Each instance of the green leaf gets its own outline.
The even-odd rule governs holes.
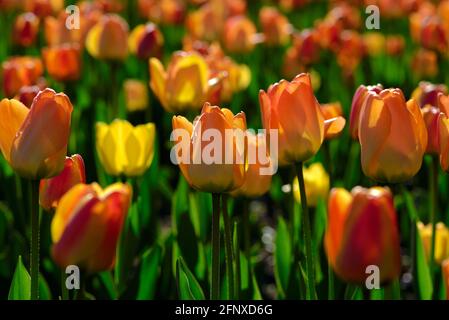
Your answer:
[[[153,299],[155,294],[157,281],[159,276],[160,270],[159,266],[160,266],[162,255],[162,248],[158,245],[154,245],[156,246],[143,253],[140,271],[139,286],[137,296],[137,300],[148,300]]]
[[[40,274],[39,277],[39,300],[51,300],[52,298],[52,296],[50,288],[47,282],[42,274]]]
[[[280,216],[278,223],[276,234],[275,245],[275,259],[274,264],[275,278],[279,293],[282,298],[285,298],[288,286],[289,286],[289,281],[292,263],[292,249],[290,236],[284,219]]]
[[[28,272],[22,262],[21,256],[19,254],[18,260],[11,284],[9,293],[8,298],[10,300],[30,300],[31,296],[31,278]]]
[[[179,299],[184,300],[205,300],[205,296],[202,289],[200,285],[181,257],[177,259],[176,279],[177,277],[178,291]]]
[[[417,273],[419,289],[420,298],[424,300],[429,300],[432,298],[433,288],[430,272],[425,252],[423,243],[421,238],[419,232],[416,232],[416,245]]]

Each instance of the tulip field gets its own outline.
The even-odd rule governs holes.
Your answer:
[[[449,36],[449,0],[51,0],[0,0],[0,297],[4,300],[449,300]]]

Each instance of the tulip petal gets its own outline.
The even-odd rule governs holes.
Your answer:
[[[19,130],[26,117],[30,110],[20,102],[14,99],[10,100],[4,98],[0,103],[0,149],[4,156],[7,161],[10,162],[10,156],[11,148],[13,144],[14,138],[16,134]]]
[[[329,119],[324,121],[324,126],[325,138],[327,139],[331,139],[339,135],[342,131],[346,123],[346,121],[343,117],[339,116],[339,117]]]
[[[163,66],[161,62],[156,58],[152,58],[149,60],[150,68],[150,86],[154,93],[158,98],[161,103],[167,110],[167,111],[172,112],[172,110],[168,104],[165,97],[166,93],[165,86],[166,88],[166,80],[167,76]]]

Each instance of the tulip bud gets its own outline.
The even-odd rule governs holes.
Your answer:
[[[71,114],[73,107],[68,97],[62,93],[57,94],[51,89],[47,88],[39,93],[34,99],[30,109],[17,100],[3,99],[0,103],[0,148],[5,158],[12,167],[20,176],[30,179],[38,179],[54,177],[62,171],[64,164],[70,130]]]
[[[45,66],[49,74],[53,78],[58,81],[71,81],[79,79],[80,75],[81,63],[81,56],[80,49],[78,44],[65,44],[58,46],[54,46],[42,49],[42,54]]]
[[[255,41],[256,29],[252,21],[244,16],[235,16],[228,18],[224,26],[223,38],[223,42],[227,50],[234,53],[246,53],[252,51],[255,45]]]
[[[148,92],[148,88],[145,83],[138,80],[128,79],[123,84],[124,88],[125,100],[126,107],[129,112],[139,111],[147,109],[149,103]]]
[[[242,111],[235,116],[229,109],[216,107],[205,102],[200,116],[195,119],[194,124],[182,116],[175,116],[172,120],[176,144],[171,154],[176,156],[172,160],[178,164],[184,177],[191,186],[200,191],[214,193],[230,192],[243,185],[245,178],[245,159],[247,146],[243,135],[246,128],[246,120],[245,115]],[[213,153],[208,146],[209,141],[202,135],[213,132],[220,136],[212,141]],[[232,156],[231,162],[228,158],[228,151]],[[234,133],[229,136],[228,132]],[[207,159],[202,158],[205,154]]]
[[[112,185],[103,190],[98,184],[94,183],[89,185],[79,184],[70,189],[61,199],[51,224],[51,233],[53,244],[51,251],[54,261],[62,268],[72,265],[76,265],[91,273],[110,269],[114,266],[116,249],[120,233],[130,205],[132,191],[130,185],[118,183]]]
[[[173,55],[166,72],[160,60],[153,58],[150,59],[150,87],[159,100],[162,105],[167,111],[176,113],[188,110],[196,110],[204,104],[211,88],[209,81],[211,75],[207,64],[204,58],[195,52],[178,52]]]
[[[19,91],[21,87],[26,86],[34,85],[43,74],[43,66],[41,60],[38,58],[26,56],[20,57],[13,57],[2,63],[3,75],[2,74],[3,82],[3,89],[6,97],[14,97]]]
[[[128,54],[128,23],[122,18],[115,14],[105,14],[97,24],[91,28],[87,35],[86,42],[86,49],[94,58],[108,60],[125,60]]]
[[[131,33],[128,41],[129,47],[129,51],[133,54],[137,55],[138,58],[143,59],[147,59],[151,57],[160,57],[164,40],[162,34],[155,24],[151,23],[147,23],[146,25],[138,25]]]
[[[248,162],[245,180],[242,186],[231,193],[232,197],[245,196],[243,197],[253,198],[261,196],[268,192],[271,185],[272,175],[262,172],[264,168],[268,170],[271,164],[270,158],[267,152],[266,137],[262,134],[257,135],[247,132],[248,144],[248,153],[251,152],[252,156],[256,156],[257,159],[252,158],[250,162],[250,155],[248,158]]]
[[[24,47],[28,47],[32,45],[35,41],[39,30],[39,20],[37,16],[30,12],[21,14],[17,17],[14,24],[13,37],[14,42],[19,45]]]
[[[261,90],[259,94],[263,125],[266,130],[274,129],[278,130],[279,144],[279,164],[284,165],[307,160],[317,153],[324,139],[326,130],[331,127],[332,122],[339,118],[329,119],[325,125],[325,120],[319,104],[314,95],[309,74],[300,74],[291,82],[284,80],[270,86],[267,92]]]
[[[371,265],[378,266],[380,273],[380,282],[385,283],[396,279],[400,274],[401,269],[400,246],[396,215],[393,203],[393,198],[390,191],[386,188],[376,187],[368,189],[357,187],[351,193],[341,188],[332,188],[328,202],[328,224],[324,241],[328,260],[334,271],[342,280],[359,284],[365,283],[367,277],[366,268]]]
[[[309,167],[303,169],[306,196],[308,206],[315,207],[318,203],[318,199],[326,200],[329,193],[330,183],[329,176],[320,162],[311,164]],[[293,181],[293,192],[295,200],[299,203],[301,203],[301,199],[300,195],[299,184],[296,176]]]
[[[43,209],[48,211],[57,207],[60,200],[64,194],[77,184],[86,182],[85,174],[85,170],[83,158],[80,155],[76,154],[65,159],[64,168],[59,175],[49,179],[43,179],[40,181],[39,194],[39,202]]]
[[[441,264],[443,260],[449,258],[449,229],[441,222],[436,224],[435,228],[436,232],[435,237],[434,260],[439,264]],[[417,225],[420,237],[422,241],[427,259],[429,259],[431,254],[432,224],[425,225],[421,222],[418,222]]]
[[[370,92],[360,113],[358,134],[361,147],[361,161],[364,174],[373,180],[392,183],[404,182],[410,179],[418,172],[421,167],[423,156],[427,146],[427,132],[424,120],[419,107],[413,99],[406,102],[401,89],[387,89],[378,94]]]
[[[155,126],[153,123],[149,123],[133,127],[128,121],[115,119],[110,125],[101,122],[97,123],[96,130],[96,147],[100,161],[108,174],[116,176],[125,175],[129,177],[142,175],[151,165],[154,154]]]

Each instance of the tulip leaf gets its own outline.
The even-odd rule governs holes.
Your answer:
[[[160,270],[160,266],[162,254],[162,249],[157,243],[154,247],[148,250],[143,254],[142,259],[140,270],[139,289],[138,287],[137,300],[148,300],[153,299],[155,294],[157,282],[159,276]]]
[[[282,298],[285,298],[288,287],[292,264],[292,251],[291,240],[286,223],[282,217],[280,217],[278,223],[276,232],[275,247],[275,259],[274,264],[275,278],[279,293]]]
[[[177,261],[176,276],[177,280],[178,290],[179,299],[184,300],[205,300],[205,296],[203,291],[200,285],[181,257]]]
[[[243,252],[240,252],[240,272],[241,276],[240,285],[240,299],[249,300],[261,300],[262,298],[255,274],[250,262],[247,258]]]
[[[31,278],[27,270],[22,262],[22,258],[23,257],[19,256],[15,271],[13,277],[8,296],[8,300],[29,300],[31,297]]]
[[[424,247],[420,234],[416,232],[417,236],[416,237],[416,257],[417,261],[416,262],[419,291],[420,298],[423,300],[429,300],[432,298],[433,288],[430,272],[429,266],[428,265]]]
[[[49,286],[47,282],[42,274],[40,274],[39,277],[39,300],[51,300],[52,298],[51,291]]]

